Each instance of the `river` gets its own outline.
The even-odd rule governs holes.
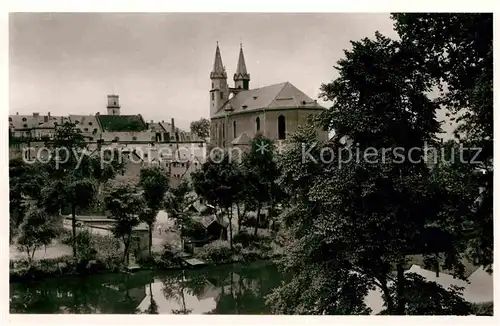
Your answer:
[[[256,262],[248,264],[224,265],[194,270],[162,271],[143,271],[132,274],[107,274],[76,277],[49,278],[40,281],[10,284],[10,313],[30,313],[53,314],[71,313],[122,314],[145,313],[174,314],[267,314],[271,312],[265,301],[265,296],[280,283],[282,278],[275,265],[270,262]]]

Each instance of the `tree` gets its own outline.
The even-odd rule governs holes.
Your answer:
[[[68,122],[60,126],[56,127],[54,138],[46,143],[51,152],[52,158],[46,166],[50,183],[44,189],[43,204],[49,214],[58,214],[63,206],[70,206],[72,221],[72,235],[73,257],[77,258],[76,227],[76,216],[77,210],[91,207],[101,202],[101,186],[114,177],[123,166],[117,151],[104,151],[97,154],[93,154],[87,150],[84,137],[74,124]]]
[[[50,149],[51,159],[47,165],[47,168],[51,182],[44,190],[43,204],[49,214],[59,214],[60,210],[63,205],[69,205],[71,209],[72,221],[72,238],[73,256],[76,260],[77,255],[76,232],[76,212],[77,208],[84,208],[90,206],[94,201],[95,197],[95,183],[89,177],[90,173],[90,166],[86,149],[85,139],[73,123],[66,122],[62,125],[56,127],[54,136],[52,140],[46,142],[46,146]]]
[[[223,226],[225,215],[228,219],[229,223],[229,241],[232,250],[232,223],[233,213],[232,208],[237,199],[237,196],[242,186],[241,181],[241,174],[236,163],[232,160],[228,154],[225,154],[221,161],[210,159],[204,163],[201,169],[192,175],[193,187],[197,194],[205,199],[216,208],[216,211],[221,210],[219,220]]]
[[[131,242],[133,229],[140,224],[140,217],[142,213],[148,209],[144,200],[143,195],[136,185],[124,183],[125,184],[115,184],[107,195],[104,201],[107,210],[116,220],[113,230],[115,237],[122,239],[125,248],[124,253],[124,261],[127,265],[129,262],[129,250]]]
[[[12,242],[20,225],[24,220],[29,203],[33,201],[37,202],[42,196],[42,190],[47,182],[47,174],[44,165],[38,162],[36,162],[29,164],[21,159],[16,158],[9,161],[9,186],[10,190],[9,195],[10,234],[10,239]]]
[[[420,14],[392,14],[396,30],[402,39],[418,47],[424,58],[422,66],[432,74],[434,85],[440,88],[439,103],[455,116],[458,126],[456,131],[460,143],[467,148],[480,148],[482,153],[475,159],[482,163],[474,165],[466,163],[469,167],[469,174],[474,174],[482,190],[476,203],[472,209],[475,233],[469,240],[470,258],[479,264],[490,267],[493,257],[493,94],[493,15],[489,13],[442,13]],[[480,168],[486,173],[476,173]],[[454,165],[461,170],[464,168]],[[464,177],[470,179],[469,175]]]
[[[28,262],[31,263],[35,254],[36,250],[42,246],[45,246],[51,243],[53,239],[57,237],[59,229],[59,225],[57,220],[46,213],[44,210],[31,205],[26,212],[26,216],[20,226],[20,233],[17,242],[19,249],[23,251],[27,254]]]
[[[183,240],[183,231],[185,224],[189,221],[190,217],[189,213],[185,210],[189,202],[188,194],[192,191],[189,183],[185,180],[182,180],[180,184],[175,187],[170,188],[166,194],[164,200],[165,209],[167,212],[169,217],[175,220],[176,224],[180,226],[180,230],[181,248],[184,249]]]
[[[245,187],[249,190],[243,190],[242,196],[246,197],[248,201],[254,202],[252,206],[257,207],[257,215],[254,233],[256,235],[260,221],[260,211],[266,203],[268,207],[269,219],[271,221],[274,208],[280,197],[280,189],[276,182],[279,175],[278,167],[277,167],[273,149],[274,145],[271,140],[258,133],[251,142],[251,149],[244,157],[242,164],[244,179],[246,182]]]
[[[143,216],[143,221],[148,224],[149,232],[149,255],[151,255],[152,237],[152,232],[158,213],[164,205],[163,200],[169,186],[167,177],[164,171],[157,167],[141,168],[139,186],[142,188],[145,201],[149,209],[147,214]]]
[[[199,120],[191,122],[190,127],[191,133],[192,133],[198,136],[199,138],[204,139],[209,138],[210,122],[207,118],[202,118]]]
[[[414,281],[404,275],[408,255],[425,252],[437,254],[446,248],[445,253],[452,266],[460,266],[459,255],[451,242],[438,248],[422,240],[432,226],[443,217],[439,198],[433,197],[435,183],[431,182],[431,173],[423,158],[424,147],[434,142],[439,125],[435,118],[437,104],[426,97],[432,84],[430,73],[420,68],[423,59],[419,50],[409,43],[393,41],[376,32],[374,41],[367,38],[352,43],[353,47],[338,64],[339,77],[331,83],[322,85],[322,95],[334,105],[322,114],[320,121],[325,130],[335,129],[337,139],[323,143],[318,141],[313,128],[306,127],[291,137],[291,147],[280,160],[281,181],[293,204],[281,215],[290,237],[281,266],[294,275],[293,293],[289,291],[292,282],[278,287],[270,298],[277,310],[290,309],[291,305],[307,307],[306,312],[330,314],[367,311],[361,298],[370,288],[378,287],[382,292],[388,315],[412,313],[406,290]],[[331,277],[318,279],[311,283],[314,276],[328,272]],[[337,140],[345,137],[351,141],[345,144]],[[313,302],[318,302],[320,306],[313,308]],[[355,292],[355,296],[344,295]],[[304,291],[309,285],[312,290]]]
[[[145,313],[148,314],[159,314],[158,307],[158,306],[153,296],[152,288],[152,284],[150,282],[149,284],[150,300],[150,304],[146,310]]]

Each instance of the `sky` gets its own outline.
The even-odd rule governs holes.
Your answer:
[[[240,42],[243,46],[247,68],[251,76],[250,88],[255,88],[288,81],[321,103],[318,97],[320,85],[336,78],[335,63],[344,56],[342,50],[350,48],[350,41],[373,36],[377,30],[388,36],[395,36],[389,14],[325,13],[317,14],[203,13],[10,13],[9,114],[51,113],[57,115],[106,113],[107,94],[119,94],[122,114],[142,114],[145,120],[168,121],[175,117],[176,125],[188,129],[190,121],[209,116],[209,91],[211,84],[209,77],[214,61],[216,42],[218,41],[230,85],[236,68]]]

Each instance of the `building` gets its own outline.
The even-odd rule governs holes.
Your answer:
[[[177,128],[173,117],[168,124],[164,121],[158,122],[146,122],[140,114],[132,115],[124,115],[120,113],[121,108],[118,95],[107,95],[107,114],[83,115],[71,114],[65,117],[58,117],[36,113],[29,115],[9,115],[9,158],[24,156],[32,160],[40,156],[40,152],[48,154],[42,151],[46,142],[52,139],[57,128],[67,122],[75,123],[75,128],[85,137],[88,149],[95,152],[101,149],[118,149],[127,169],[118,178],[129,179],[138,179],[141,168],[148,166],[161,166],[170,177],[172,185],[176,185],[183,179],[188,179],[190,174],[201,166],[204,159],[205,141],[195,135]]]
[[[324,108],[289,82],[285,82],[255,89],[250,88],[250,75],[247,70],[242,47],[240,47],[239,57],[236,71],[233,77],[234,87],[228,86],[226,69],[225,71],[219,47],[217,43],[214,64],[210,77],[211,81],[210,98],[210,117],[211,123],[210,136],[211,146],[225,147],[246,145],[258,132],[275,141],[286,140],[288,134],[297,130],[298,126],[307,124],[309,118],[322,112]],[[327,140],[327,132],[318,128],[318,135],[320,139]]]

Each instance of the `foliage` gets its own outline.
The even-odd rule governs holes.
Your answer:
[[[261,208],[267,204],[269,215],[269,220],[273,220],[273,214],[276,204],[285,199],[284,194],[281,188],[277,183],[279,172],[274,151],[274,143],[269,139],[260,134],[258,134],[252,139],[250,151],[245,154],[241,167],[240,178],[243,185],[237,195],[238,200],[245,208],[256,209],[257,213],[257,219],[254,224],[255,226],[254,233],[257,234],[257,231],[262,221],[259,221]]]
[[[48,215],[44,210],[31,206],[28,210],[24,219],[20,226],[19,235],[17,242],[19,249],[23,251],[27,254],[28,261],[32,262],[36,250],[42,246],[45,246],[51,243],[53,239],[57,237],[60,226],[57,219]]]
[[[460,144],[467,148],[477,148],[481,150],[480,155],[476,158],[481,164],[475,165],[466,163],[465,169],[456,165],[450,168],[460,169],[467,180],[471,178],[463,173],[474,174],[483,190],[480,194],[476,194],[472,199],[478,199],[471,209],[475,232],[469,239],[469,256],[475,262],[484,266],[491,266],[493,257],[493,113],[493,15],[489,13],[440,13],[420,14],[392,14],[396,30],[404,42],[411,43],[420,50],[424,58],[422,68],[430,72],[434,83],[441,90],[437,101],[451,113],[458,124],[456,131]],[[484,174],[477,174],[478,167],[484,170]]]
[[[420,275],[413,273],[407,273],[406,278],[405,301],[408,303],[407,314],[412,315],[468,315],[472,313],[472,308],[471,304],[465,301],[461,295],[463,289],[451,286],[448,290],[434,282],[428,282]],[[393,292],[397,291],[394,288]]]
[[[47,172],[44,165],[38,162],[28,163],[20,158],[17,158],[9,160],[9,205],[10,227],[10,241],[13,241],[17,233],[18,229],[26,214],[30,202],[36,203],[42,194],[42,191],[47,182]]]
[[[203,164],[201,169],[192,174],[193,187],[197,194],[203,198],[209,203],[213,205],[220,213],[216,214],[220,224],[224,226],[224,216],[229,220],[229,236],[230,246],[232,249],[232,231],[233,205],[236,203],[238,194],[242,192],[241,188],[245,186],[242,182],[242,176],[237,164],[229,153],[225,153],[221,160],[210,158]]]
[[[494,309],[493,302],[485,302],[487,303],[475,304],[473,305],[474,315],[481,316],[493,316],[494,314]]]
[[[244,247],[258,246],[259,247],[263,246],[267,246],[271,243],[272,239],[268,236],[260,235],[249,234],[246,230],[242,230],[232,238],[234,243],[239,243]]]
[[[191,133],[192,133],[198,136],[199,138],[204,139],[209,138],[210,122],[209,120],[205,118],[201,118],[200,120],[194,121],[191,122],[190,127]]]
[[[195,255],[203,260],[210,262],[217,263],[225,263],[230,261],[232,256],[232,252],[228,243],[228,242],[220,240],[216,240],[202,247],[200,251]]]
[[[148,225],[149,231],[149,254],[151,254],[152,238],[153,227],[156,220],[156,217],[161,209],[164,205],[163,200],[169,186],[166,173],[161,169],[157,167],[141,168],[139,186],[142,190],[143,196],[148,209],[140,216],[142,221]]]
[[[374,40],[366,39],[352,43],[353,47],[338,64],[339,78],[322,86],[323,96],[333,102],[333,106],[322,114],[320,121],[327,130],[334,129],[338,138],[347,137],[352,143],[342,143],[335,140],[324,143],[318,142],[313,128],[304,127],[291,137],[290,147],[278,161],[282,173],[280,181],[288,195],[292,197],[292,203],[282,214],[283,223],[290,235],[281,264],[284,271],[293,274],[293,280],[277,288],[270,299],[277,311],[332,314],[361,313],[368,312],[363,300],[368,290],[377,286],[383,293],[388,314],[404,314],[418,311],[409,300],[404,269],[407,255],[417,253],[436,254],[443,253],[458,275],[460,270],[460,253],[454,245],[454,238],[438,228],[443,236],[437,244],[426,240],[431,226],[439,225],[443,217],[442,198],[433,195],[440,191],[423,159],[423,149],[426,144],[432,145],[440,126],[435,118],[436,103],[426,97],[432,84],[430,74],[419,67],[423,59],[419,51],[411,44],[391,40],[376,32]],[[460,305],[450,304],[448,313],[459,314],[463,312]],[[458,300],[452,292],[446,300]],[[354,150],[361,153],[359,158],[352,157]],[[394,149],[400,148],[403,160]],[[365,156],[375,152],[376,158]],[[396,276],[391,272],[394,266],[397,271]]]
[[[115,237],[122,239],[125,246],[123,261],[128,264],[129,253],[129,249],[131,242],[131,236],[133,228],[140,224],[139,215],[140,217],[147,208],[142,193],[138,190],[136,186],[127,184],[116,184],[104,200],[106,209],[116,221],[113,230]]]

